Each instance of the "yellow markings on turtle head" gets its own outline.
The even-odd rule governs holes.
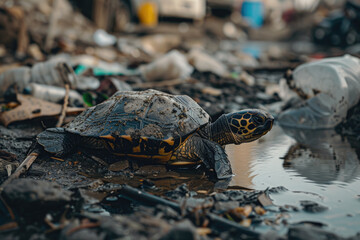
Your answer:
[[[115,141],[115,137],[109,134],[109,135],[100,136],[100,138],[109,139],[107,140]]]

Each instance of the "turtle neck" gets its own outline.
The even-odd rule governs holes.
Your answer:
[[[228,144],[235,143],[235,139],[233,133],[232,133],[225,114],[222,114],[216,121],[210,125],[210,139],[215,142],[219,143],[220,145],[224,145]]]

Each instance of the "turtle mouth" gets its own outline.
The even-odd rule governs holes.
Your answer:
[[[261,126],[258,126],[256,130],[253,133],[253,138],[259,138],[264,135],[271,130],[273,125],[274,119],[275,118],[268,118],[265,123]]]

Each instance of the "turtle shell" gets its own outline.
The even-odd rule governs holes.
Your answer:
[[[198,129],[209,123],[210,117],[195,101],[188,96],[184,95],[171,95],[155,90],[150,89],[145,91],[120,91],[104,102],[88,109],[82,113],[66,126],[64,130],[84,137],[93,138],[103,138],[114,143],[110,146],[113,150],[124,154],[161,155],[166,155],[170,153],[174,150],[190,135]],[[140,149],[141,141],[147,142]],[[171,143],[164,150],[164,143]]]

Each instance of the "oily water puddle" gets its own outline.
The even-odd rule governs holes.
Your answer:
[[[345,237],[352,236],[360,231],[360,167],[359,146],[352,146],[348,139],[337,134],[332,130],[323,130],[319,131],[309,130],[293,130],[283,129],[278,126],[274,126],[273,130],[259,140],[254,142],[240,145],[229,145],[226,149],[231,161],[235,176],[230,184],[261,190],[271,187],[283,186],[289,190],[269,195],[274,203],[280,206],[289,205],[296,206],[301,209],[300,200],[310,200],[328,207],[328,210],[318,213],[309,213],[302,210],[290,213],[289,223],[305,222],[318,222],[326,225],[326,229]],[[281,232],[286,229],[277,229]]]

